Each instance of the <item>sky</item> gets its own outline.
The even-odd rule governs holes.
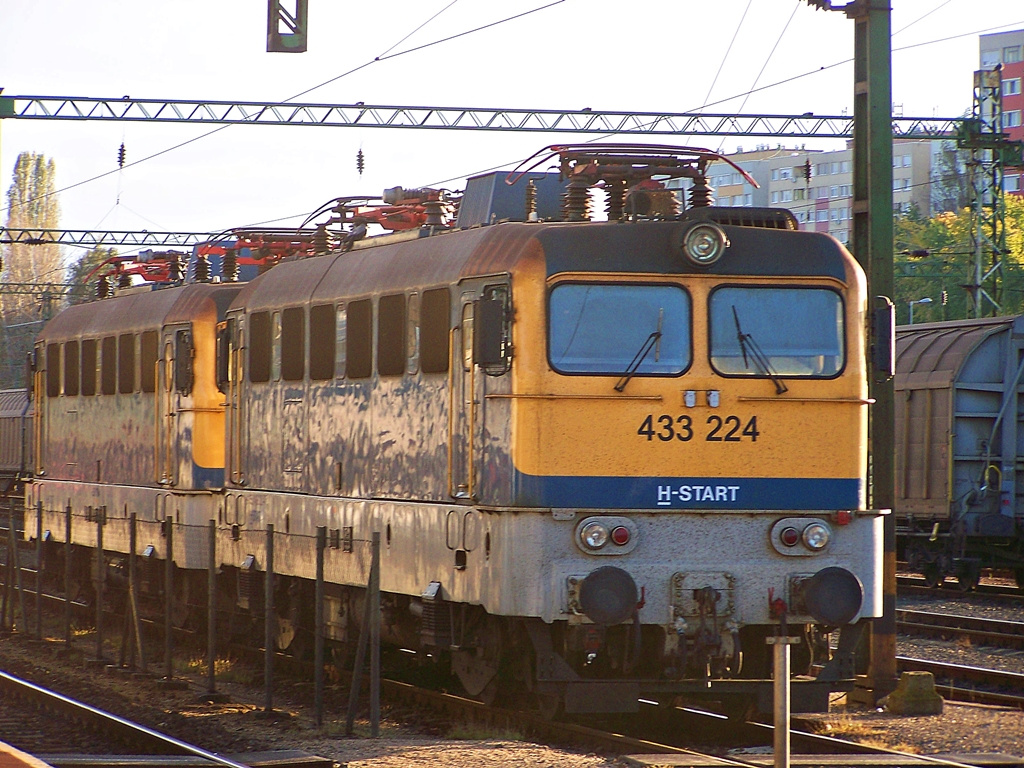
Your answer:
[[[266,0],[0,0],[0,87],[6,95],[284,102],[302,92],[302,102],[412,106],[689,112],[834,115],[852,112],[854,22],[841,13],[814,9],[803,0],[649,0],[638,4],[597,0],[400,0],[363,2],[310,0],[308,52],[299,54],[266,53]],[[329,199],[345,195],[377,196],[392,186],[463,189],[466,177],[497,167],[510,168],[549,143],[592,140],[590,135],[302,126],[233,126],[209,135],[212,125],[5,119],[0,122],[0,183],[6,194],[18,153],[33,150],[55,160],[64,229],[217,232],[240,225],[295,226]],[[970,110],[979,33],[1024,29],[1024,5],[1017,0],[892,0],[893,104],[907,117],[956,117]],[[631,136],[619,141],[708,146],[730,152],[777,139]],[[842,141],[790,140],[782,144],[837,150]],[[117,151],[123,141],[128,165],[118,171]],[[363,150],[365,173],[356,172],[356,153]],[[7,221],[3,195],[0,221]],[[81,254],[68,247],[68,261]]]

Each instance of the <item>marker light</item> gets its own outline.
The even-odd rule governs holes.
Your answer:
[[[609,538],[609,531],[605,526],[597,522],[591,522],[583,527],[580,531],[580,536],[581,540],[586,547],[594,550],[599,549],[605,545]]]
[[[831,537],[831,533],[829,527],[823,523],[812,523],[805,528],[803,532],[803,539],[804,543],[809,549],[817,551],[822,549],[828,545]]]
[[[790,527],[786,527],[779,533],[780,540],[786,547],[794,547],[800,540],[800,533],[796,528]]]
[[[706,267],[710,266],[719,260],[729,244],[726,234],[718,225],[707,222],[700,222],[689,227],[683,231],[681,238],[681,248],[685,257],[693,264],[700,267]]]
[[[611,538],[614,544],[622,547],[630,541],[630,532],[628,528],[624,526],[617,526],[611,530]]]

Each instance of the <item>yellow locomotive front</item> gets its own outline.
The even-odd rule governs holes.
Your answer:
[[[851,644],[867,619],[881,615],[881,516],[866,508],[867,378],[865,352],[865,276],[845,248],[826,235],[795,231],[795,224],[777,211],[746,211],[749,220],[738,226],[727,209],[694,208],[675,220],[541,225],[530,253],[513,275],[515,363],[510,393],[491,397],[509,401],[513,507],[551,510],[538,531],[520,517],[503,561],[524,580],[519,613],[540,616],[552,626],[552,649],[574,672],[537,681],[560,695],[570,711],[616,708],[616,679],[635,678],[619,703],[626,709],[631,696],[692,693],[744,700],[771,675],[766,638],[779,633],[779,622],[805,626],[793,666],[799,673],[826,666],[797,706],[819,707],[828,691],[852,683]],[[814,628],[849,627],[840,654],[829,661],[828,644]]]

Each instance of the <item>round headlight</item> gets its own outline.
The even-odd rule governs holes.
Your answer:
[[[729,244],[728,238],[723,230],[714,223],[702,222],[693,225],[683,231],[681,245],[684,256],[693,264],[700,267],[706,267],[710,266],[719,260]]]
[[[803,530],[802,536],[805,545],[812,550],[821,550],[827,546],[831,538],[831,532],[828,526],[823,523],[812,523]]]
[[[586,547],[594,550],[599,549],[605,545],[609,538],[609,531],[605,526],[597,522],[591,522],[584,526],[580,531],[580,536],[581,540]]]

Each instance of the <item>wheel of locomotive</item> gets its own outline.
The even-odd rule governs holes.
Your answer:
[[[277,635],[275,640],[278,650],[287,651],[297,658],[304,659],[309,658],[313,651],[313,609],[314,603],[313,584],[296,579],[289,579],[282,589],[277,590],[275,597],[277,604]]]
[[[922,571],[926,586],[930,588],[940,588],[943,584],[945,580],[945,575],[937,564],[930,563],[923,566]]]
[[[502,631],[503,627],[500,618],[488,615],[481,611],[469,620],[462,649],[451,651],[451,669],[468,695],[478,699],[489,705],[496,705],[507,691],[506,675],[500,675],[504,661],[505,644]]]
[[[194,573],[175,566],[172,578],[171,612],[170,614],[172,626],[177,629],[192,628],[194,609],[192,597],[193,593],[201,595],[201,591],[197,592],[193,587]]]

